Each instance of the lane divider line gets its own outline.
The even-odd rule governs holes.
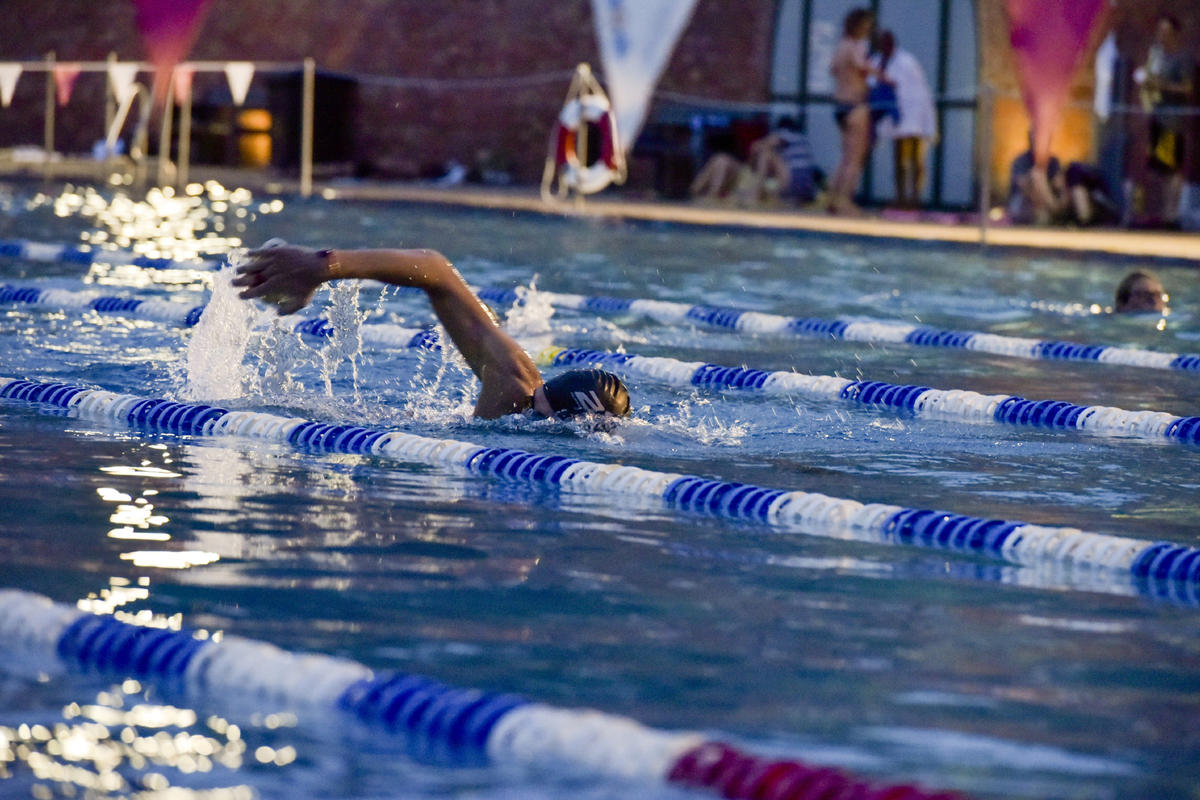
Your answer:
[[[1184,598],[1193,595],[1200,580],[1200,548],[1006,520],[961,515],[948,511],[859,502],[812,492],[792,491],[530,452],[344,424],[328,424],[302,419],[121,394],[62,383],[46,383],[0,377],[0,399],[55,406],[83,418],[121,423],[138,430],[193,435],[236,435],[280,442],[305,451],[352,453],[451,468],[469,473],[537,485],[554,485],[566,491],[615,494],[661,501],[668,508],[758,524],[782,530],[886,544],[904,544],[998,559],[1021,565],[1110,572],[1113,578],[1140,587],[1148,583],[1183,586]]]
[[[358,662],[319,654],[291,653],[271,644],[231,635],[214,638],[187,629],[175,630],[137,625],[52,602],[46,597],[14,589],[0,589],[0,643],[7,653],[16,650],[72,670],[137,678],[194,696],[235,696],[240,707],[276,711],[280,705],[340,715],[403,737],[417,759],[448,765],[506,764],[561,770],[584,776],[707,789],[726,798],[804,800],[837,796],[877,800],[954,800],[962,795],[928,792],[907,784],[879,785],[838,770],[810,765],[797,760],[759,757],[697,733],[657,731],[626,717],[593,710],[552,707],[510,694],[458,688],[424,676],[390,671],[377,673]]]

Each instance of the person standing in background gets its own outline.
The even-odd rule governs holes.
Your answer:
[[[892,140],[893,150],[896,205],[902,208],[915,208],[919,204],[926,185],[925,163],[929,143],[937,138],[937,122],[932,93],[921,65],[913,54],[896,45],[894,34],[887,29],[880,34],[878,44],[879,51],[875,63],[882,79],[894,87],[899,114],[898,121],[886,116],[877,125],[878,134],[883,138]]]
[[[878,72],[869,60],[869,41],[874,25],[874,15],[868,8],[855,8],[846,15],[843,25],[843,35],[834,52],[829,70],[834,80],[835,119],[841,132],[841,157],[830,184],[829,211],[836,214],[860,215],[861,211],[852,200],[859,183],[872,138],[870,109],[867,101],[869,89],[867,79]]]
[[[1149,50],[1146,63],[1135,72],[1135,79],[1139,84],[1143,107],[1150,112],[1148,166],[1154,176],[1161,184],[1161,190],[1154,193],[1161,197],[1160,216],[1165,225],[1178,225],[1183,182],[1184,141],[1190,124],[1194,124],[1191,105],[1194,61],[1182,44],[1180,20],[1170,15],[1164,15],[1158,21],[1154,43]]]

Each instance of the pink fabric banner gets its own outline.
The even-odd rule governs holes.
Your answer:
[[[164,99],[173,68],[187,56],[195,42],[212,0],[133,0],[136,8],[136,23],[149,58],[155,67],[154,95],[160,103]]]
[[[1110,0],[1006,0],[1011,40],[1021,92],[1031,118],[1035,164],[1045,166],[1049,159],[1051,139],[1060,122],[1068,99],[1072,79],[1087,46],[1096,30],[1107,23]]]
[[[58,104],[64,107],[69,101],[76,81],[81,71],[79,64],[62,62],[54,65],[53,70]]]

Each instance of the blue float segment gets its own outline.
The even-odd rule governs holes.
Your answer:
[[[193,327],[198,323],[205,309],[204,305],[194,307],[189,311],[184,319],[184,327]]]
[[[1062,429],[1072,429],[1076,427],[1079,418],[1089,407],[1060,401],[1048,400],[1034,401],[1015,396],[1011,396],[1000,402],[993,415],[995,420],[1000,423]]]
[[[125,298],[117,296],[105,296],[97,298],[91,302],[90,307],[98,312],[119,314],[125,312],[131,312],[135,310],[142,304],[143,300],[131,298]]]
[[[761,389],[771,373],[766,371],[746,368],[726,367],[714,364],[705,364],[696,370],[691,379],[692,384],[698,386],[723,387],[752,390]]]
[[[787,330],[793,333],[808,336],[826,337],[837,339],[842,339],[849,324],[848,322],[815,318],[797,318],[790,321],[787,326]]]
[[[619,313],[628,311],[631,307],[634,301],[610,297],[598,296],[586,298],[582,306],[583,309],[598,312]]]
[[[1003,556],[1003,548],[1011,534],[1026,523],[1006,520],[981,518],[954,514],[946,511],[919,509],[903,509],[892,516],[884,524],[882,532],[886,539],[905,544],[914,544],[999,557]]]
[[[1196,371],[1200,371],[1200,355],[1181,355],[1170,361],[1170,368],[1178,370]]]
[[[741,483],[716,481],[693,476],[682,476],[667,486],[662,495],[663,501],[669,506],[684,510],[701,512],[729,518],[767,521],[769,509],[774,501],[787,493],[781,490],[774,490]]]
[[[528,701],[516,695],[489,693],[478,690],[455,688],[426,677],[401,673],[385,673],[368,680],[361,680],[349,686],[337,700],[338,707],[368,724],[381,726],[394,733],[400,733],[420,742],[424,750],[440,750],[444,755],[477,758],[484,754],[488,738],[497,722],[513,709],[528,705]]]
[[[736,309],[706,306],[692,306],[685,315],[687,319],[704,323],[711,326],[735,330],[738,322],[745,312]]]
[[[136,427],[158,431],[163,431],[186,435],[195,435],[204,433],[208,424],[230,413],[226,409],[200,404],[186,404],[173,402],[162,399],[147,399],[139,402],[131,407],[127,415],[127,422]]]
[[[930,387],[915,385],[898,385],[876,381],[857,381],[844,386],[840,395],[842,399],[855,401],[865,405],[877,405],[911,411],[915,411],[915,403],[923,393],[930,391]]]
[[[300,321],[292,328],[295,332],[321,338],[327,338],[332,337],[334,330],[334,326],[326,319],[317,317]]]
[[[31,304],[39,302],[44,291],[33,288],[13,287],[15,286],[4,284],[0,286],[0,303],[27,303]]]
[[[486,287],[478,290],[477,295],[481,300],[493,302],[500,304],[507,305],[514,303],[519,299],[516,290],[505,290],[496,288]]]
[[[914,330],[906,336],[904,341],[909,344],[927,346],[963,349],[967,349],[972,339],[976,336],[976,332],[964,331],[945,330],[923,327]]]
[[[316,451],[369,454],[374,444],[385,435],[383,432],[357,426],[343,425],[335,425],[313,422],[306,422],[291,430],[287,441],[294,446]]]
[[[75,386],[59,383],[44,384],[25,381],[14,381],[0,390],[0,397],[30,402],[51,404],[63,408],[68,408],[74,398],[87,390]]]
[[[410,340],[407,346],[411,349],[423,349],[433,351],[441,351],[441,344],[436,329],[424,329],[415,334]]]
[[[623,364],[636,356],[631,355],[583,348],[565,348],[554,356],[552,364],[561,365],[602,364],[602,363]]]
[[[1098,361],[1103,353],[1110,348],[1105,346],[1093,345],[1087,345],[1069,342],[1053,341],[1044,341],[1038,343],[1033,350],[1035,356],[1042,359],[1079,360]]]
[[[0,256],[12,258],[19,258],[23,256],[25,249],[25,245],[23,241],[19,240],[0,240]]]
[[[142,678],[181,679],[195,656],[210,641],[196,638],[190,630],[175,631],[131,625],[109,616],[84,615],[68,626],[59,639],[56,649],[60,658],[69,665],[83,670],[131,675]]]
[[[1200,444],[1200,416],[1192,416],[1174,420],[1164,432],[1165,437],[1192,444]]]
[[[1167,542],[1158,542],[1140,553],[1131,566],[1131,571],[1136,577],[1162,581],[1172,581],[1195,582],[1200,581],[1200,549],[1177,545]]]

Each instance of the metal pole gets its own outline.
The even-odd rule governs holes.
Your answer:
[[[168,80],[160,130],[159,152],[157,168],[157,183],[159,187],[168,186],[167,172],[171,167],[170,155],[173,117],[175,101],[174,96],[174,83],[173,74]]]
[[[301,137],[300,170],[300,192],[303,197],[310,197],[312,192],[313,124],[315,77],[315,62],[313,58],[305,57],[303,64],[302,130]]]
[[[176,174],[176,186],[182,188],[187,186],[189,174],[191,125],[192,91],[189,84],[188,90],[181,99],[180,108],[180,121],[178,155],[178,164]]]
[[[988,241],[991,183],[992,120],[993,90],[990,84],[984,83],[981,88],[980,107],[980,123],[982,127],[979,158],[980,164],[979,226],[980,246],[986,248]]]
[[[104,132],[106,136],[111,128],[116,110],[116,99],[111,84],[111,67],[117,63],[117,54],[114,52],[110,52],[107,58],[107,62],[109,69],[106,74],[105,83],[106,87],[105,96],[105,117]]]
[[[44,159],[43,166],[44,178],[48,180],[50,175],[50,158],[54,151],[55,108],[56,98],[54,66],[55,62],[55,51],[49,51],[46,56],[47,67],[46,88],[46,102],[44,120]]]

